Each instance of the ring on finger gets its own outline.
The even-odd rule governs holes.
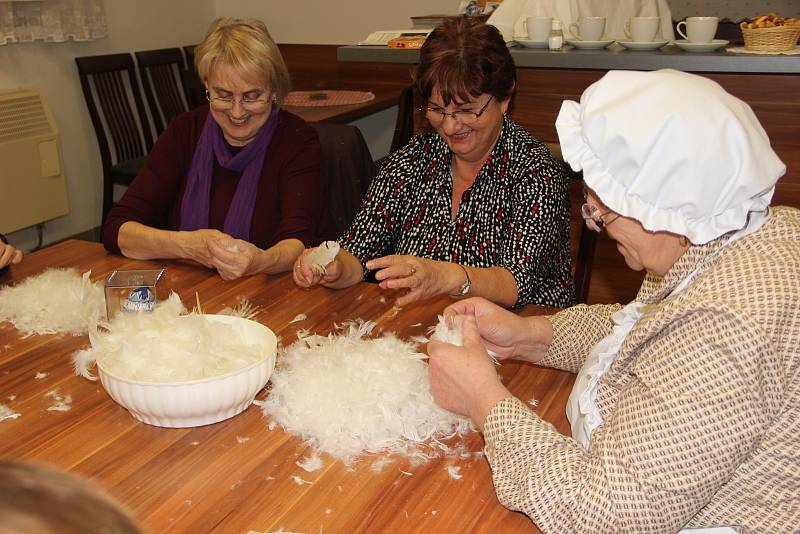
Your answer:
[[[410,272],[409,276],[411,276],[415,274],[417,270],[416,267],[417,266],[411,265]]]

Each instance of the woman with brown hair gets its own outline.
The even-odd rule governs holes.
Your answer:
[[[196,70],[204,83],[209,104],[176,117],[155,144],[144,166],[118,204],[110,211],[103,228],[103,242],[108,250],[136,259],[187,258],[218,271],[223,280],[260,273],[277,273],[289,270],[306,245],[314,244],[323,202],[324,187],[319,139],[315,131],[299,117],[279,109],[289,89],[289,74],[279,50],[262,21],[220,18],[212,24],[204,40],[195,50]]]
[[[482,296],[506,307],[531,303],[552,306],[569,306],[574,298],[570,264],[567,180],[560,164],[555,161],[546,147],[506,115],[515,89],[515,66],[499,30],[469,17],[454,18],[433,31],[423,46],[413,84],[434,132],[417,135],[409,144],[392,154],[371,185],[358,214],[339,241],[342,249],[321,275],[307,264],[308,250],[295,262],[294,277],[297,284],[304,287],[320,284],[332,288],[348,287],[373,274],[382,288],[406,291],[397,301],[399,305],[440,294],[456,296]]]

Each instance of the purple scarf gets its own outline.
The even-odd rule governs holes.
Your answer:
[[[181,205],[181,230],[188,231],[209,228],[210,194],[215,155],[220,166],[226,169],[242,173],[224,222],[224,232],[235,238],[249,241],[251,223],[257,192],[266,151],[272,139],[277,126],[278,107],[274,105],[270,115],[256,136],[234,157],[224,139],[222,130],[209,112],[193,156]]]

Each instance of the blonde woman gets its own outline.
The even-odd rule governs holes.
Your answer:
[[[258,273],[276,273],[289,270],[306,245],[313,244],[323,206],[324,188],[319,140],[315,131],[300,118],[279,108],[289,89],[289,74],[278,48],[261,21],[220,18],[212,24],[203,42],[195,50],[196,68],[205,85],[208,104],[176,117],[157,141],[145,165],[118,204],[110,212],[103,226],[103,241],[107,249],[135,259],[175,258],[193,260],[217,271],[225,280]]]

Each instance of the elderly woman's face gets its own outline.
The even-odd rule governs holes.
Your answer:
[[[645,229],[639,221],[619,214],[610,209],[601,202],[594,193],[588,192],[586,196],[586,203],[593,214],[593,221],[602,221],[601,226],[615,242],[628,267],[636,271],[646,270],[650,274],[663,277],[676,261],[687,249],[688,245],[682,244],[680,236],[669,232],[653,232]]]
[[[448,145],[455,157],[474,163],[482,162],[489,155],[499,135],[502,125],[502,117],[508,107],[509,99],[499,102],[489,94],[483,94],[467,102],[456,103],[452,102],[447,106],[443,106],[443,101],[438,87],[435,87],[428,101],[428,109],[426,116],[431,124]],[[457,112],[458,119],[453,117],[452,112]],[[475,114],[480,114],[476,119]],[[440,111],[447,114],[442,115]]]
[[[238,71],[229,65],[221,64],[215,66],[207,82],[207,89],[209,93],[211,114],[222,130],[226,141],[233,146],[246,146],[258,133],[267,120],[272,109],[272,101],[273,95],[263,85],[244,79]]]

